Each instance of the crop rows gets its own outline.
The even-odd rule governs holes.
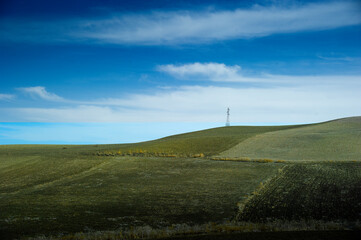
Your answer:
[[[361,219],[361,165],[357,163],[329,163],[325,164],[297,164],[284,167],[278,175],[262,188],[259,189],[242,207],[236,219],[244,221],[267,221],[276,219],[293,220],[307,219],[328,220],[348,220],[353,221]]]
[[[176,153],[169,151],[151,151],[140,149],[130,149],[125,151],[120,150],[116,151],[108,150],[102,152],[98,152],[94,155],[101,156],[124,156],[143,157],[167,157],[188,158],[195,158],[204,157],[206,156],[202,153]]]

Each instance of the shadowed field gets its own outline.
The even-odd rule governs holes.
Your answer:
[[[155,228],[167,226],[178,223],[197,224],[211,221],[216,222],[231,220],[235,213],[236,204],[244,194],[248,194],[262,181],[275,174],[280,165],[255,164],[249,163],[225,163],[200,159],[139,158],[131,157],[123,157],[87,159],[79,158],[70,159],[39,157],[34,156],[28,159],[11,159],[12,164],[7,162],[5,167],[1,168],[0,181],[0,218],[1,232],[14,236],[21,235],[68,233],[98,229],[110,230],[122,227],[129,227],[149,225]]]
[[[356,221],[361,219],[361,162],[353,163],[339,162],[337,163],[307,164],[297,164],[285,166],[279,170],[279,174],[260,187],[244,204],[240,205],[239,212],[236,218],[241,221],[263,222],[277,219],[290,220],[305,220],[312,219],[316,220],[333,221],[341,220]]]

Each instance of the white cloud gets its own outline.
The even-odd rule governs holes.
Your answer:
[[[361,20],[359,5],[356,1],[333,1],[326,3],[316,3],[286,7],[273,6],[265,7],[257,6],[247,9],[241,9],[216,11],[191,11],[157,12],[138,14],[119,14],[115,13],[110,17],[91,19],[80,19],[51,22],[34,22],[4,21],[2,25],[4,29],[2,39],[14,41],[34,41],[38,42],[49,41],[64,42],[81,41],[102,43],[159,45],[166,44],[182,44],[186,43],[197,44],[207,42],[231,39],[240,39],[267,36],[273,34],[330,29],[360,24]]]
[[[259,81],[277,83],[255,87],[232,84],[232,87],[216,86],[184,86],[165,89],[160,89],[148,94],[133,94],[125,95],[121,98],[107,98],[81,101],[66,99],[48,91],[42,86],[37,87],[21,88],[22,91],[44,100],[56,102],[57,106],[52,108],[28,107],[1,109],[0,121],[41,122],[174,122],[224,122],[224,111],[229,106],[232,111],[232,121],[237,122],[266,122],[270,123],[291,122],[314,122],[355,115],[361,115],[359,104],[361,100],[359,92],[361,88],[361,76],[289,76],[264,74],[261,78],[249,78],[249,81]],[[199,75],[212,81],[243,81],[239,66],[229,66],[218,63],[193,63],[181,65],[162,65],[157,69],[179,77],[189,77],[193,78]]]
[[[29,94],[34,97],[38,97],[48,101],[52,101],[59,102],[65,101],[65,99],[53,93],[48,92],[43,86],[38,86],[34,87],[18,88],[23,92]]]
[[[196,62],[198,63],[194,63],[179,65],[175,65],[171,64],[165,65],[159,65],[157,68],[158,71],[164,72],[179,78],[185,78],[192,77],[194,81],[195,79],[200,80],[205,80],[219,82],[233,82],[254,81],[254,79],[246,78],[241,75],[240,71],[241,67],[237,65],[231,66],[227,66],[222,63],[200,63]]]
[[[241,71],[241,67],[237,65],[232,66],[228,66],[222,63],[192,63],[176,65],[170,64],[157,66],[157,70],[171,75],[179,79],[183,79],[196,81],[203,80],[201,81],[222,82],[231,82],[268,83],[287,84],[297,86],[295,85],[338,84],[342,81],[353,82],[357,83],[361,80],[359,76],[312,76],[297,76],[277,75],[264,73],[257,77],[244,76]]]
[[[4,100],[7,101],[11,100],[15,98],[15,95],[9,94],[0,94],[0,100]]]

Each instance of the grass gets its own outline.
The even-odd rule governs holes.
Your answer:
[[[90,240],[108,239],[106,240],[159,239],[235,239],[270,239],[270,234],[275,239],[352,239],[358,239],[359,236],[351,237],[355,234],[350,234],[351,231],[346,231],[345,223],[339,222],[309,221],[274,221],[265,223],[239,222],[229,222],[221,224],[212,223],[212,222],[204,224],[191,226],[186,224],[176,224],[169,227],[155,229],[149,226],[144,226],[136,227],[126,230],[120,229],[112,231],[104,231],[82,232],[73,234],[53,236],[39,236],[29,239],[33,240],[81,240],[85,239]],[[358,223],[356,227],[361,231],[361,224]]]
[[[348,118],[319,124],[269,127],[223,127],[172,136],[152,141],[133,144],[89,145],[0,145],[0,239],[43,235],[47,237],[62,235],[53,239],[121,239],[119,233],[121,229],[123,238],[174,236],[181,234],[194,234],[201,235],[238,232],[257,231],[340,230],[353,226],[360,226],[361,214],[361,162],[360,137],[361,118]],[[214,235],[210,235],[211,239],[221,239]],[[154,235],[146,235],[147,230]]]

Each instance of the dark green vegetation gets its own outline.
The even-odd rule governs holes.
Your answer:
[[[280,173],[266,184],[259,188],[251,198],[249,198],[245,204],[240,205],[240,211],[236,219],[243,221],[262,222],[278,219],[293,220],[303,220],[312,219],[328,221],[332,220],[336,221],[341,219],[345,220],[354,221],[361,219],[361,162],[353,163],[337,162],[339,163],[305,164],[296,164],[286,166],[279,170]]]
[[[224,127],[173,136],[148,142],[134,144],[69,146],[63,145],[24,145],[0,146],[0,239],[27,236],[68,234],[64,239],[84,239],[84,235],[78,233],[96,230],[104,231],[99,235],[91,233],[85,236],[91,239],[111,239],[172,236],[176,234],[204,234],[203,239],[221,239],[219,235],[210,236],[206,233],[226,232],[225,239],[231,232],[300,230],[354,229],[360,227],[361,213],[361,118],[349,118],[319,124],[275,127]],[[214,161],[218,157],[239,161]],[[198,158],[188,158],[197,154]]]
[[[187,237],[187,239],[192,240],[237,240],[235,239],[244,240],[281,240],[279,239],[290,240],[288,239],[297,240],[341,240],[339,239],[346,240],[359,239],[361,233],[356,231],[355,232],[347,231],[317,231],[319,232],[311,231],[287,231],[285,232],[260,232],[248,233],[226,234],[200,235],[192,236]],[[173,238],[176,239],[183,239],[181,238]]]

